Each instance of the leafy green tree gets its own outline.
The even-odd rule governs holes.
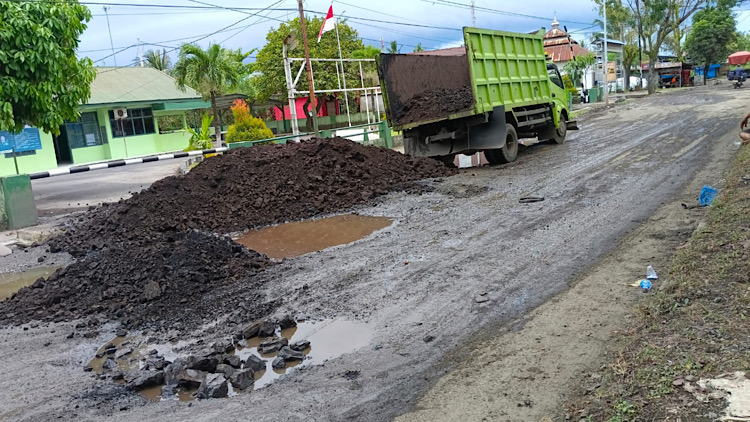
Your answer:
[[[290,33],[298,40],[296,47],[288,52],[289,58],[304,57],[301,26],[299,18],[281,23],[278,28],[271,29],[266,36],[266,45],[258,51],[253,69],[259,72],[256,85],[258,94],[257,100],[263,103],[273,98],[278,101],[276,106],[284,113],[284,104],[288,104],[287,90],[283,60],[283,42]],[[322,26],[324,21],[323,17],[306,18],[310,58],[339,58],[339,52],[335,33],[327,33],[322,36],[320,43],[317,42],[318,29]],[[316,90],[340,89],[340,69],[337,62],[312,62]],[[352,57],[353,52],[365,49],[357,31],[344,22],[338,22],[338,31],[343,58]],[[345,64],[344,67],[347,81],[359,81],[359,66]],[[326,94],[317,94],[317,112],[324,106]],[[298,90],[306,85],[306,68],[298,81]],[[301,63],[293,61],[293,76]]]
[[[729,48],[730,53],[741,51],[750,51],[750,32],[744,32],[738,31],[735,35],[734,40],[730,43]]]
[[[660,51],[664,46],[665,42],[674,29],[681,26],[698,10],[706,5],[709,0],[625,0],[633,15],[635,27],[642,41],[642,50],[649,60],[649,78],[648,93],[655,92],[657,76],[656,63]]]
[[[736,23],[730,8],[723,7],[708,7],[694,14],[692,28],[685,42],[685,47],[694,61],[704,64],[703,82],[705,86],[709,65],[725,59],[729,54],[729,47],[736,34]]]
[[[150,50],[146,52],[145,56],[146,62],[148,66],[167,73],[170,73],[171,69],[171,59],[167,53],[165,48],[161,52],[158,50]]]
[[[66,120],[75,121],[79,118],[78,106],[90,98],[90,86],[95,76],[92,62],[89,58],[77,59],[76,52],[80,37],[92,16],[88,8],[73,0],[64,0],[58,2],[0,1],[0,129],[15,132],[21,131],[25,125],[35,126],[54,134],[59,134],[59,128]]]
[[[399,54],[402,47],[398,45],[397,41],[394,40],[389,43],[389,46],[387,50],[387,53],[392,54]]]
[[[575,85],[580,83],[580,78],[586,69],[596,64],[596,56],[593,52],[588,54],[579,56],[568,62],[567,62],[563,68],[563,72],[569,76],[572,83]]]
[[[178,61],[173,70],[178,87],[184,90],[186,86],[190,86],[197,90],[205,99],[210,99],[213,115],[218,117],[218,110],[216,104],[216,97],[223,95],[230,86],[236,85],[239,81],[244,68],[242,61],[244,55],[239,50],[235,51],[226,49],[217,44],[211,44],[205,51],[196,45],[186,44],[181,47]],[[214,119],[214,123],[216,142],[217,147],[221,142],[221,130],[218,120]]]
[[[413,52],[421,52],[426,50],[422,47],[421,43],[418,43],[416,47],[414,48]]]
[[[380,49],[369,45],[361,49],[355,50],[351,53],[351,58],[356,59],[374,59],[378,57],[381,53]]]

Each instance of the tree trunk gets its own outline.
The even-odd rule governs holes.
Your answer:
[[[214,117],[215,140],[214,144],[214,148],[217,148],[221,146],[221,128],[219,120],[218,111],[216,104],[216,92],[211,90],[211,106]]]
[[[275,105],[275,107],[279,109],[281,112],[282,116],[282,120],[283,132],[286,133],[287,129],[286,119],[284,107],[283,105],[279,106],[280,105]]]
[[[709,65],[710,61],[706,61],[706,62],[703,69],[703,85],[705,86],[707,83],[707,76],[709,68]]]
[[[656,83],[655,79],[657,75],[655,67],[656,65],[656,58],[652,56],[649,59],[648,83],[648,94],[654,94],[656,87]]]
[[[629,84],[630,72],[630,67],[628,66],[623,66],[623,81],[624,91],[625,93],[629,92],[630,85]]]
[[[312,113],[310,112],[311,98],[308,96],[303,106],[304,112],[305,112],[306,124],[306,130],[309,134],[310,133],[314,131],[314,128],[312,118]]]

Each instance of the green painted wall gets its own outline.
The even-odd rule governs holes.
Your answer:
[[[161,134],[157,137],[157,147],[160,152],[167,152],[185,150],[189,145],[189,141],[191,136],[189,132],[185,130],[181,131],[177,131]]]
[[[72,149],[73,160],[75,164],[80,164],[89,163],[106,160],[110,158],[109,153],[109,147],[106,145],[100,145],[88,147],[76,148]]]
[[[42,149],[38,150],[32,155],[17,157],[18,166],[20,174],[43,171],[56,168],[57,164],[52,135],[44,132],[40,131],[40,136],[42,145]],[[16,172],[13,158],[5,158],[5,154],[0,154],[0,176],[16,175]]]

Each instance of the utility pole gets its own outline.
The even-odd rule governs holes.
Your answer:
[[[104,10],[107,22],[108,29],[112,54],[115,66],[117,66],[116,59],[115,48],[114,50],[113,42],[108,14],[108,7],[104,6],[103,8]]]
[[[475,0],[471,0],[470,5],[471,11],[472,27],[476,27],[476,21],[475,4]]]
[[[385,46],[383,37],[380,37],[380,48],[381,52],[384,52],[385,50]]]
[[[298,0],[298,5],[300,14],[300,18],[302,33],[306,65],[310,99],[310,105],[312,109],[310,111],[306,110],[307,116],[305,117],[312,119],[315,136],[319,138],[319,133],[316,112],[315,114],[312,110],[317,110],[315,102],[316,99],[314,91],[311,62],[309,52],[307,32],[302,0]]]
[[[603,95],[605,102],[605,106],[608,106],[608,63],[607,40],[607,23],[606,4],[606,0],[602,4],[603,12],[603,22],[604,26],[603,30],[604,34],[603,46],[604,74],[604,88]]]

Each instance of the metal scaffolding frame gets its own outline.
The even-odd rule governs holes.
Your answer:
[[[351,92],[363,92],[365,97],[365,105],[368,124],[372,123],[376,123],[380,121],[380,108],[377,99],[377,95],[380,91],[380,86],[376,86],[366,87],[364,81],[364,73],[362,64],[367,62],[374,63],[375,59],[351,59],[329,58],[310,58],[311,64],[314,62],[336,62],[336,68],[338,89],[331,89],[319,90],[314,88],[315,84],[314,72],[312,72],[313,88],[316,93],[344,93],[348,125],[352,127],[348,98],[346,93]],[[309,96],[309,92],[305,90],[297,90],[296,86],[305,68],[305,58],[289,58],[287,54],[287,47],[285,43],[283,51],[283,58],[287,89],[288,104],[290,109],[290,116],[292,123],[292,130],[294,135],[299,135],[298,117],[296,110],[296,98],[299,93],[305,96]],[[344,65],[345,62],[358,63],[360,80],[360,87],[351,88],[347,88],[347,84]],[[369,101],[370,96],[374,98],[375,115],[371,121]],[[300,66],[296,73],[296,77],[292,78],[292,67],[295,62],[300,62]],[[310,116],[305,116],[305,118],[310,118]],[[312,99],[314,105],[315,99]]]

